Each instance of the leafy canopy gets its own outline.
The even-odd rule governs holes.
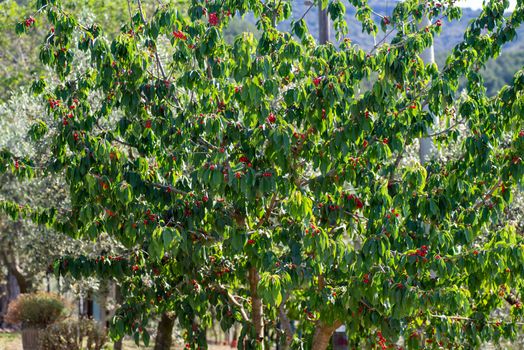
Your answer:
[[[489,1],[480,16],[469,24],[462,43],[456,46],[442,69],[419,58],[449,21],[460,17],[460,10],[451,3],[407,1],[398,3],[390,16],[382,16],[378,24],[366,1],[352,0],[363,30],[376,35],[379,25],[386,35],[367,53],[345,38],[344,5],[340,0],[322,1],[334,24],[340,44],[317,45],[302,19],[292,21],[292,33],[278,31],[275,26],[292,15],[289,1],[192,1],[186,16],[167,3],[148,18],[140,1],[119,35],[109,43],[99,25],[84,25],[61,7],[59,0],[38,0],[37,9],[53,25],[40,49],[40,60],[52,68],[61,83],[52,90],[42,78],[33,85],[56,122],[34,124],[30,133],[34,139],[52,135],[52,161],[44,162],[5,150],[0,153],[0,171],[10,171],[22,178],[64,172],[71,199],[70,212],[28,207],[4,200],[0,207],[13,217],[24,216],[75,237],[97,238],[104,231],[127,247],[130,254],[96,259],[66,256],[55,263],[55,272],[79,277],[94,275],[114,278],[124,286],[125,301],[113,321],[113,337],[131,333],[148,344],[149,336],[144,326],[153,312],[175,311],[190,348],[206,347],[205,331],[212,323],[211,308],[224,330],[237,322],[243,325],[238,348],[258,349],[270,346],[272,333],[286,346],[323,349],[335,328],[344,323],[351,344],[358,347],[394,345],[401,338],[406,348],[476,348],[484,341],[515,337],[522,316],[521,297],[524,269],[523,240],[513,227],[504,224],[504,212],[524,174],[523,71],[515,73],[513,82],[488,99],[479,70],[491,58],[497,56],[505,43],[513,40],[524,15],[524,3],[518,0],[514,13],[504,17],[509,1]],[[455,147],[461,155],[444,160],[436,157],[424,164],[404,158],[422,136],[431,138],[441,147]],[[261,36],[244,33],[229,44],[223,40],[223,30],[231,17],[254,12]],[[36,23],[19,22],[18,32],[29,32]],[[88,69],[77,70],[76,59],[89,59]],[[504,317],[494,312],[510,306],[512,311]],[[467,87],[460,95],[457,89],[462,78]],[[361,92],[364,81],[373,87]],[[427,17],[429,26],[419,24]]]

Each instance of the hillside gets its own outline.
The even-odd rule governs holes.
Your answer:
[[[524,39],[524,27],[521,27],[515,40],[507,45],[501,56],[496,59],[489,62],[484,70],[485,84],[488,89],[488,93],[492,93],[498,89],[503,85],[510,82],[513,75],[516,71],[524,66]],[[435,38],[435,51],[437,62],[442,67],[447,55],[457,43],[461,41],[464,32],[469,22],[480,14],[480,10],[473,10],[468,8],[464,8],[462,18],[458,21],[444,22],[442,34]],[[354,7],[346,4],[347,8],[346,16],[349,32],[347,36],[356,44],[367,50],[371,49],[374,44],[373,37],[361,31],[361,24],[354,18],[355,12]],[[370,5],[373,9],[377,13],[390,15],[395,5],[395,1],[390,1],[370,0]],[[317,10],[313,7],[305,17],[308,26],[313,33],[318,33]],[[293,18],[300,18],[309,6],[302,1],[295,0],[293,6]],[[285,30],[289,29],[289,23],[283,23],[280,29]],[[381,32],[376,40],[379,40],[385,34]],[[335,40],[333,31],[331,40]]]

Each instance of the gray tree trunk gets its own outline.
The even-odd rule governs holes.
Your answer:
[[[320,44],[324,44],[328,42],[330,37],[330,31],[329,20],[327,12],[327,9],[322,10],[321,7],[321,0],[319,0],[318,9],[318,13],[319,35],[319,42]]]
[[[0,328],[8,326],[6,325],[3,319],[6,312],[8,308],[9,302],[17,298],[20,293],[20,288],[17,281],[16,277],[8,270],[6,275],[5,284],[0,287]]]
[[[436,152],[436,148],[432,139],[433,138],[421,138],[419,141],[420,144],[419,149],[419,157],[422,164],[426,163],[430,159],[434,156]],[[424,51],[420,55],[425,64],[435,63],[434,46],[432,45]],[[420,28],[424,28],[432,23],[425,16],[420,24]],[[438,124],[438,117],[434,116],[434,120],[433,121],[434,125]],[[427,133],[431,134],[433,132],[433,128],[429,128]]]

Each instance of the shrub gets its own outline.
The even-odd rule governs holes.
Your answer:
[[[107,336],[104,330],[94,321],[90,319],[67,319],[67,320],[57,323],[51,325],[46,328],[41,340],[41,350],[79,350],[83,349],[92,350],[98,350],[102,349],[107,341]]]
[[[21,294],[14,300],[10,302],[5,319],[8,323],[15,324],[21,324],[23,328],[29,328],[34,327],[39,328],[43,328],[62,319],[67,315],[68,309],[64,300],[56,294],[40,292],[31,294]]]

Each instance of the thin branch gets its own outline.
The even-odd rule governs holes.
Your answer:
[[[159,56],[157,48],[155,44],[155,56],[157,63],[159,69],[164,80],[167,79],[167,76],[164,69]],[[137,3],[141,19],[144,24],[147,25],[147,21],[144,15],[141,0],[137,0]]]
[[[188,193],[184,191],[180,190],[177,189],[167,185],[165,185],[158,183],[149,183],[152,185],[159,188],[178,194],[184,195],[188,195]]]
[[[285,308],[285,305],[288,299],[289,295],[290,294],[285,294],[285,295],[282,301],[279,306],[279,317],[282,329],[283,329],[286,338],[285,339],[285,343],[288,349],[294,334],[291,327],[291,323],[288,316],[287,317],[287,312]]]
[[[423,138],[428,138],[435,137],[448,132],[455,128],[459,125],[464,124],[462,123],[466,120],[464,119],[461,120],[456,122],[456,123],[445,129],[434,133],[423,136]]]
[[[312,0],[311,4],[302,15],[297,22],[303,20],[301,19],[305,19],[304,18],[314,5],[316,3],[313,1]]]
[[[477,322],[481,321],[482,320],[478,320],[467,317],[461,316],[457,316],[451,315],[453,316],[443,315],[438,315],[430,314],[431,317],[436,318],[450,320],[460,321]],[[485,323],[490,324],[501,324],[502,322],[510,324],[520,325],[524,325],[524,323],[522,322],[510,322],[500,321],[486,320]]]
[[[262,217],[257,225],[257,228],[260,228],[264,223],[268,221],[271,215],[271,213],[275,206],[277,201],[277,197],[276,193],[274,193],[270,201],[270,203],[267,209],[266,210],[265,215]]]
[[[473,207],[473,210],[475,210],[479,209],[482,205],[486,203],[486,199],[487,201],[493,194],[502,184],[502,180],[498,180],[496,184],[486,193],[483,195],[481,199],[479,199]]]
[[[130,20],[130,23],[132,23],[132,14],[130,0],[127,0],[127,4],[128,12]]]
[[[221,291],[225,292],[228,299],[232,304],[239,308],[240,313],[242,317],[246,322],[250,322],[250,319],[242,304],[238,302],[234,296],[223,286],[222,285],[218,285],[218,287]]]
[[[388,179],[388,183],[392,182],[394,179],[395,173],[402,159],[405,152],[407,142],[407,138],[405,141],[402,149],[398,154],[393,165],[393,169],[391,171],[390,175]]]

